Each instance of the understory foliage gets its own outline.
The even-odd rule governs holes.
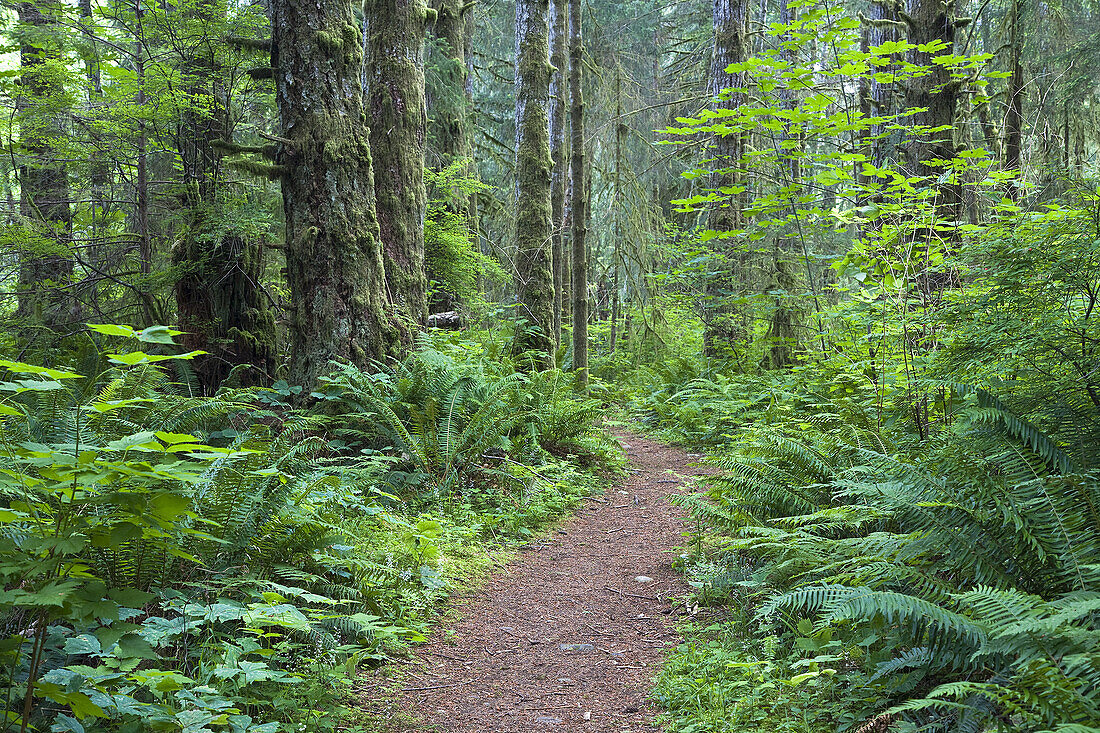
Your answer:
[[[946,296],[943,308],[919,314],[937,346],[906,365],[901,350],[862,358],[853,342],[826,361],[761,376],[724,376],[721,366],[674,361],[639,372],[634,408],[642,418],[685,443],[706,447],[716,472],[699,495],[682,498],[701,526],[684,564],[701,601],[723,605],[717,624],[697,624],[666,669],[657,692],[676,731],[833,730],[1086,732],[1100,729],[1100,462],[1096,299],[1100,289],[1100,232],[1096,193],[1083,188],[1076,197],[1001,224],[965,245],[950,263],[967,283]],[[839,328],[859,323],[849,304],[830,313]],[[859,293],[869,311],[889,292],[870,286]]]
[[[594,455],[603,470],[618,462],[604,434],[593,429],[593,404],[556,389],[561,375],[522,376],[472,345],[425,341],[404,361],[374,373],[337,365],[308,410],[289,404],[301,391],[281,381],[269,389],[224,389],[211,398],[189,396],[181,377],[194,354],[178,354],[170,329],[91,324],[86,335],[92,368],[3,361],[0,439],[2,450],[0,533],[0,621],[7,730],[241,732],[334,729],[356,665],[381,661],[422,638],[434,604],[455,580],[473,574],[509,542],[520,541],[569,508],[596,480],[563,459]]]

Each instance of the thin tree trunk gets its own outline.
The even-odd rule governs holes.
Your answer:
[[[287,232],[286,243],[287,277],[292,299],[290,380],[311,388],[332,360],[344,360],[363,366],[396,353],[407,338],[386,294],[384,270],[376,216],[372,163],[361,88],[363,46],[349,0],[276,0],[272,3],[273,63],[283,142],[279,155]]]
[[[22,2],[17,7],[18,21],[33,42],[25,42],[20,49],[20,95],[17,100],[18,126],[24,161],[19,167],[20,213],[26,225],[35,234],[20,255],[17,316],[28,325],[41,325],[58,331],[80,320],[80,308],[73,292],[74,260],[69,249],[72,229],[71,198],[67,166],[54,141],[65,135],[62,123],[65,90],[52,63],[61,58],[59,20],[33,2]]]
[[[402,317],[411,322],[405,334],[425,325],[427,314],[427,281],[424,262],[424,223],[426,200],[424,181],[424,145],[427,122],[423,57],[425,26],[424,8],[420,3],[407,0],[366,0],[364,7],[367,25],[366,72],[366,103],[370,128],[370,144],[373,160],[377,218],[384,257],[388,296]]]
[[[553,317],[554,343],[560,347],[565,279],[564,226],[564,209],[566,182],[568,175],[566,155],[565,114],[566,82],[568,58],[566,51],[567,21],[567,0],[550,0],[550,62],[552,67],[549,114],[552,169],[551,193],[552,237],[552,263],[554,294]]]
[[[550,82],[548,0],[517,0],[515,33],[516,89],[516,253],[515,279],[518,307],[515,339],[513,348],[516,353],[529,353],[541,369],[552,365],[554,293],[551,260],[552,215],[551,200],[551,161],[548,111]]]
[[[622,164],[622,139],[626,131],[626,126],[623,120],[621,76],[622,78],[622,66],[617,62],[616,69],[616,96],[614,162],[614,175],[613,180],[614,190],[613,215],[614,221],[612,251],[612,286],[611,325],[609,343],[609,352],[613,354],[616,349],[618,337],[618,325],[620,317],[620,269],[622,262],[621,244],[622,238],[622,208],[624,204],[622,196],[621,168]]]
[[[747,253],[730,247],[723,247],[721,252],[723,261],[717,264],[720,275],[709,278],[706,286],[704,312],[704,353],[709,356],[716,356],[731,348],[736,349],[743,347],[749,338],[744,321],[744,307],[728,305],[729,297],[741,295],[747,285]],[[719,107],[735,108],[741,103],[743,95],[739,92],[726,92],[723,96],[723,90],[742,86],[741,74],[727,74],[728,65],[745,61],[747,50],[747,0],[713,0],[714,49],[710,77],[710,93],[719,99]],[[733,231],[741,227],[741,197],[735,188],[741,184],[740,165],[744,141],[738,131],[713,138],[711,156],[718,171],[712,178],[713,189],[730,191],[722,204],[711,209],[708,218],[708,229],[720,232]]]
[[[797,217],[796,204],[792,203],[787,215],[791,218],[784,231],[776,236],[773,254],[773,284],[777,293],[769,331],[769,346],[766,364],[774,369],[790,368],[795,362],[797,315],[792,305],[794,301],[793,293],[796,283],[790,259],[798,246],[799,231],[792,231]],[[782,185],[798,192],[801,187],[801,169],[800,160],[803,146],[801,139],[793,149],[784,144],[793,137],[787,125],[781,135],[779,150],[784,152],[786,159],[781,159],[780,164],[784,169]],[[795,14],[787,0],[780,0],[780,25],[787,26],[794,22]],[[796,106],[795,93],[788,88],[781,91],[783,108],[792,112]],[[796,61],[789,47],[785,45],[780,53],[781,59],[793,65]],[[782,41],[789,41],[789,34],[784,34]]]
[[[572,223],[572,309],[573,365],[578,389],[586,389],[588,382],[588,305],[587,239],[589,190],[586,176],[588,172],[584,132],[584,105],[582,81],[584,52],[581,7],[581,0],[569,0],[570,110],[571,134],[571,178],[573,182]]]

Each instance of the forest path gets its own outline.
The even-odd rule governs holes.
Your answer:
[[[487,731],[518,733],[545,730],[629,733],[658,730],[647,694],[667,652],[681,640],[674,626],[686,609],[670,602],[691,590],[673,567],[674,549],[683,544],[684,514],[666,500],[668,495],[679,491],[702,472],[691,465],[695,456],[634,434],[618,433],[630,461],[628,478],[609,488],[605,496],[586,500],[575,514],[547,536],[531,544],[484,585],[452,603],[459,620],[433,634],[429,642],[415,650],[416,660],[405,666],[393,701],[403,714],[386,714],[396,729],[468,733]],[[365,708],[372,708],[373,689],[361,690]],[[368,686],[382,686],[382,681],[367,679]]]

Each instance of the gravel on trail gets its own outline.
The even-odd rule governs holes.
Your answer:
[[[389,720],[406,719],[400,730],[431,730],[452,733],[570,731],[629,733],[660,730],[653,722],[656,711],[647,696],[666,654],[682,640],[674,627],[687,611],[682,598],[691,590],[671,565],[685,540],[683,512],[666,501],[703,471],[691,465],[695,458],[675,448],[631,434],[618,433],[629,459],[628,476],[604,495],[585,500],[574,516],[529,546],[482,586],[451,601],[458,620],[434,632],[430,641],[414,650],[415,661],[404,665],[399,684],[387,697],[403,714],[388,713]],[[360,693],[364,708],[376,708],[381,682],[368,676]]]

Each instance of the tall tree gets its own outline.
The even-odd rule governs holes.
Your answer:
[[[545,368],[552,363],[553,283],[550,258],[551,223],[551,162],[548,113],[550,72],[549,47],[548,0],[516,0],[515,40],[516,196],[515,231],[516,250],[515,279],[518,307],[516,340],[513,348],[518,352],[531,352],[537,363]]]
[[[17,5],[20,41],[20,93],[17,103],[21,150],[25,160],[19,168],[20,212],[29,233],[21,252],[18,291],[18,314],[26,323],[58,328],[79,319],[79,307],[73,291],[74,261],[70,248],[72,229],[71,195],[66,158],[61,148],[65,133],[63,121],[66,117],[64,79],[65,70],[61,56],[61,38],[58,14],[62,8],[45,3],[22,2]]]
[[[580,0],[569,0],[569,70],[571,157],[570,173],[573,185],[571,246],[572,244],[572,321],[573,367],[576,372],[578,389],[587,388],[588,378],[588,267],[587,242],[589,191],[586,182],[588,167],[585,144],[584,106],[583,85],[584,47],[582,23],[582,9]]]
[[[223,35],[225,6],[215,0],[204,0],[195,5],[185,38],[190,52],[181,65],[181,80],[188,92],[178,134],[182,174],[181,203],[187,212],[186,227],[172,253],[172,262],[178,273],[175,294],[183,347],[208,353],[192,362],[197,376],[205,392],[213,393],[236,365],[248,365],[253,368],[241,372],[241,384],[266,383],[274,372],[276,347],[275,320],[260,286],[264,253],[256,238],[225,224],[227,216],[223,186],[224,152],[232,146],[229,109],[221,60],[226,48],[210,40]]]
[[[389,297],[402,316],[417,326],[424,326],[427,314],[427,282],[424,263],[424,222],[426,197],[424,183],[425,139],[427,122],[423,60],[426,9],[422,0],[366,0],[364,6],[367,28],[366,68],[366,105],[371,132],[370,140],[375,176],[376,211],[385,263],[386,282]]]
[[[797,205],[794,201],[795,192],[801,191],[801,159],[803,146],[800,133],[792,131],[791,123],[785,123],[776,149],[779,163],[779,184],[789,192],[787,198],[790,205],[787,212],[788,221],[783,231],[776,235],[772,256],[772,286],[776,295],[768,335],[768,351],[765,360],[767,366],[777,369],[790,367],[794,363],[796,343],[797,314],[792,306],[796,284],[791,260],[799,241]],[[793,67],[798,63],[791,45],[791,35],[788,30],[780,36],[780,58]],[[780,0],[779,24],[789,29],[795,21],[795,13],[788,0]],[[795,91],[784,87],[780,93],[783,110],[793,113],[796,107]]]
[[[1009,67],[1010,75],[1006,92],[1007,100],[1004,127],[1005,138],[1004,149],[1005,156],[1004,165],[1008,170],[1019,170],[1022,162],[1023,111],[1024,83],[1021,55],[1023,39],[1020,29],[1021,0],[1011,0],[1009,24]],[[1010,188],[1010,194],[1014,199],[1020,195],[1020,189],[1016,184]],[[1069,153],[1069,143],[1067,138],[1064,144],[1067,168]],[[1068,110],[1065,116],[1068,131]]]
[[[707,355],[719,355],[724,349],[743,345],[748,337],[742,308],[731,308],[727,303],[732,295],[740,295],[747,284],[747,255],[738,248],[720,247],[725,262],[718,265],[721,275],[709,279],[706,290],[704,312],[704,347]],[[713,0],[712,12],[714,43],[709,85],[711,94],[718,98],[718,106],[735,109],[742,102],[742,94],[731,89],[741,86],[741,76],[727,72],[728,66],[744,61],[748,50],[747,30],[748,0]],[[737,188],[741,182],[739,170],[743,147],[742,133],[733,129],[715,134],[712,146],[713,166],[719,171],[712,179],[712,184],[724,201],[711,209],[707,224],[710,229],[719,232],[731,232],[741,227],[741,198]]]
[[[931,266],[931,254],[936,242],[943,242],[951,248],[954,235],[950,229],[960,216],[961,195],[959,184],[939,182],[945,171],[942,162],[955,158],[954,125],[961,84],[952,77],[952,70],[946,65],[936,63],[936,58],[954,53],[956,29],[965,22],[956,18],[954,0],[910,0],[907,14],[904,19],[911,48],[908,53],[908,62],[929,71],[909,79],[905,88],[905,107],[914,113],[907,120],[915,127],[904,144],[908,175],[923,177],[923,185],[932,190],[937,224],[935,230],[923,226],[914,228],[911,243],[914,254],[924,254],[925,268],[915,276],[919,292],[925,305],[931,304],[942,290],[953,282],[954,274]]]
[[[290,339],[291,351],[290,378],[311,387],[333,358],[364,365],[397,352],[407,338],[388,298],[376,216],[372,161],[362,93],[363,44],[349,0],[275,0],[271,5],[273,34],[272,57],[282,140],[278,159],[282,167],[282,188],[286,226],[287,281],[291,292]]]
[[[567,179],[565,121],[566,80],[568,60],[566,48],[567,22],[568,18],[567,5],[568,0],[550,0],[550,62],[552,67],[549,114],[552,169],[551,193],[552,237],[552,262],[554,297],[553,312],[554,344],[560,344],[565,283],[564,218],[566,183]]]
[[[437,60],[438,87],[428,91],[428,106],[431,112],[428,124],[428,136],[438,157],[432,164],[443,168],[457,160],[469,157],[467,107],[465,95],[466,73],[466,17],[472,4],[464,0],[431,0],[435,16],[430,22],[430,30],[435,40],[434,47],[442,57]]]

